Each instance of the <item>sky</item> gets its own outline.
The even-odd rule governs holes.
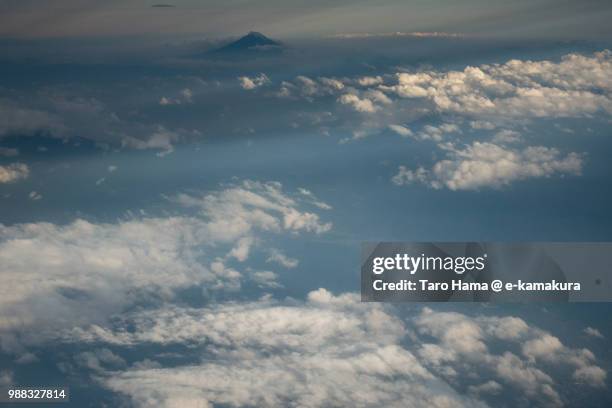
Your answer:
[[[16,38],[81,37],[196,34],[224,36],[241,34],[254,29],[285,38],[359,32],[432,31],[457,32],[493,36],[505,36],[539,38],[596,38],[610,35],[609,22],[611,13],[606,0],[537,0],[533,1],[469,0],[458,2],[450,0],[400,0],[360,1],[342,0],[331,3],[326,1],[233,0],[224,2],[191,0],[160,2],[135,0],[98,2],[92,1],[59,0],[51,3],[37,0],[14,1],[4,0],[0,3],[0,36]]]
[[[370,241],[606,242],[612,240],[611,190],[612,46],[608,22],[612,9],[606,2],[493,1],[329,2],[172,2],[173,7],[152,7],[153,2],[1,1],[0,6],[0,386],[57,384],[70,386],[72,407],[312,407],[345,406],[366,407],[611,406],[612,332],[610,304],[362,303],[359,296],[360,243]],[[254,29],[279,43],[230,53],[215,50]],[[599,284],[612,290],[612,279],[606,275]]]

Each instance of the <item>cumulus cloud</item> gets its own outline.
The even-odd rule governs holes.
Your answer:
[[[383,79],[381,76],[377,76],[373,77],[366,76],[357,79],[358,84],[362,86],[371,86],[378,85],[383,83]]]
[[[269,83],[270,81],[268,77],[264,73],[260,73],[260,74],[254,77],[242,76],[238,78],[241,87],[246,90],[253,90]]]
[[[343,79],[325,77],[311,78],[303,75],[299,75],[292,81],[283,81],[280,86],[279,90],[276,94],[277,98],[304,99],[311,102],[318,97],[332,96],[350,90],[354,89],[346,86]]]
[[[607,373],[595,364],[595,357],[589,350],[569,348],[549,333],[514,316],[471,316],[454,312],[441,312],[426,308],[402,321],[393,307],[381,304],[361,303],[355,294],[334,295],[323,288],[309,293],[305,301],[288,300],[280,301],[267,296],[256,301],[213,304],[203,308],[192,308],[169,305],[157,309],[136,311],[118,316],[107,326],[94,325],[64,332],[63,341],[134,349],[146,344],[162,347],[187,346],[194,354],[187,365],[133,367],[107,370],[98,377],[103,385],[130,398],[138,406],[188,406],[192,404],[240,406],[253,405],[270,407],[291,406],[317,407],[332,406],[441,406],[485,406],[503,393],[506,403],[545,406],[562,406],[566,397],[558,383],[564,370],[582,387],[602,387]]]
[[[0,277],[11,284],[0,287],[0,346],[7,351],[19,352],[20,345],[42,341],[62,327],[100,322],[140,299],[172,299],[175,290],[202,285],[207,291],[236,290],[244,278],[242,273],[224,264],[232,260],[245,261],[250,254],[260,234],[297,234],[303,232],[322,233],[331,229],[331,223],[322,222],[316,213],[302,210],[301,194],[286,194],[279,183],[246,181],[201,195],[181,195],[170,198],[180,205],[178,210],[192,215],[135,218],[112,223],[95,223],[80,219],[64,225],[40,222],[8,226],[0,225]],[[265,279],[270,282],[271,274],[253,275],[261,282]]]
[[[290,406],[313,407],[338,406],[444,407],[453,406],[486,406],[481,402],[459,394],[424,368],[415,355],[400,345],[405,333],[405,324],[381,305],[361,304],[357,295],[348,294],[336,296],[322,288],[309,294],[306,302],[280,302],[265,298],[255,302],[219,304],[202,309],[170,307],[130,315],[119,321],[112,330],[93,328],[73,334],[81,341],[105,342],[130,347],[145,343],[162,345],[183,344],[204,347],[201,363],[170,368],[110,370],[101,382],[113,391],[128,395],[137,406],[153,405],[162,407],[201,405],[256,406],[271,407]]]
[[[372,113],[377,111],[381,108],[377,106],[370,99],[366,98],[361,98],[354,94],[347,93],[339,97],[338,101],[342,104],[351,106],[355,111],[363,113]]]
[[[345,87],[344,83],[338,79],[332,78],[321,77],[319,79],[322,84],[335,90],[340,91]]]
[[[402,72],[396,75],[397,84],[387,86],[381,85],[380,89],[393,92],[404,98],[423,98],[429,100],[438,111],[481,116],[538,117],[570,117],[590,115],[600,111],[608,114],[612,112],[612,101],[609,96],[612,86],[612,55],[608,50],[588,56],[573,54],[566,55],[560,62],[511,60],[504,64],[483,65],[478,67],[468,66],[462,71],[452,71],[446,72],[430,71],[411,73]]]
[[[429,125],[425,125],[420,132],[416,135],[416,139],[421,140],[430,140],[440,142],[443,140],[445,135],[452,133],[462,133],[458,125],[450,123],[444,123],[438,126]]]
[[[26,164],[20,163],[14,163],[4,166],[0,164],[0,183],[10,183],[27,178],[30,172],[29,168]]]
[[[541,405],[562,406],[563,400],[559,390],[555,389],[554,370],[547,374],[546,367],[564,368],[572,372],[572,377],[590,386],[599,387],[603,386],[607,373],[595,364],[595,356],[588,349],[576,349],[565,346],[558,338],[545,331],[527,324],[524,320],[514,317],[479,316],[473,317],[453,312],[437,312],[425,307],[421,314],[414,319],[417,332],[423,339],[418,354],[423,358],[422,363],[441,376],[450,380],[462,379],[469,373],[476,379],[489,379],[489,383],[472,386],[469,390],[475,393],[490,391],[499,392],[503,386],[508,386],[528,395]],[[499,350],[500,344],[521,345],[521,354],[516,354],[508,350],[509,345],[496,353],[490,350],[494,343]],[[432,342],[429,338],[434,338],[437,342]]]
[[[532,178],[550,177],[554,175],[577,175],[581,173],[583,159],[581,155],[573,152],[563,156],[557,149],[538,146],[528,147],[522,150],[509,148],[486,142],[475,142],[462,150],[450,145],[442,146],[448,151],[449,159],[437,162],[430,171],[420,167],[415,170],[409,170],[404,166],[400,166],[397,174],[392,178],[392,182],[397,185],[403,185],[418,182],[423,183],[435,189],[446,188],[453,190],[475,190],[489,187],[500,188],[512,182]]]

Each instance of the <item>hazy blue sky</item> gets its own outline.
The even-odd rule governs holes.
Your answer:
[[[51,2],[31,0],[16,1],[4,0],[0,2],[0,36],[23,38],[34,37],[93,36],[155,34],[190,34],[222,36],[239,34],[252,29],[283,37],[302,36],[316,36],[352,32],[439,31],[501,36],[579,38],[609,36],[611,12],[606,0],[522,0],[509,2],[501,0],[424,0],[336,1],[332,2],[315,0],[303,1],[211,1],[181,0],[169,2],[137,1],[86,1],[60,0]],[[151,7],[156,4],[167,4],[175,7]]]

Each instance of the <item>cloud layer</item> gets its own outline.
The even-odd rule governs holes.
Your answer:
[[[131,304],[158,299],[172,299],[176,289],[201,286],[207,291],[230,291],[238,289],[243,281],[253,280],[273,287],[275,274],[250,271],[242,273],[230,264],[244,262],[259,241],[271,234],[323,233],[331,229],[331,223],[322,222],[317,213],[301,210],[300,194],[290,195],[284,192],[280,183],[246,181],[215,192],[198,195],[180,195],[173,198],[183,213],[195,210],[195,214],[164,217],[147,217],[124,220],[114,223],[95,223],[80,219],[63,226],[43,222],[8,226],[0,225],[0,271],[3,281],[12,283],[0,287],[0,345],[6,351],[20,351],[19,344],[42,341],[60,328],[104,321],[107,317]]]
[[[265,297],[255,302],[230,302],[202,308],[188,308],[171,306],[128,314],[116,319],[111,327],[92,326],[67,332],[64,341],[132,349],[144,345],[167,347],[183,346],[193,351],[192,363],[165,368],[158,364],[136,362],[132,367],[119,369],[109,365],[99,378],[103,385],[130,397],[137,406],[237,406],[253,405],[269,407],[385,406],[494,406],[501,395],[506,402],[544,406],[563,406],[567,400],[558,382],[571,381],[587,389],[605,388],[607,373],[596,364],[596,358],[590,350],[570,348],[553,335],[514,316],[471,316],[454,312],[439,312],[426,307],[402,320],[392,306],[359,302],[358,296],[351,294],[334,295],[323,288],[310,293],[305,301],[288,300],[280,301]]]

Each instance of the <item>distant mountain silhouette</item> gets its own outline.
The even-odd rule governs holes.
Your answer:
[[[282,51],[283,45],[279,42],[273,40],[258,32],[252,31],[239,39],[213,51],[214,54],[233,54],[249,52],[277,52]]]

